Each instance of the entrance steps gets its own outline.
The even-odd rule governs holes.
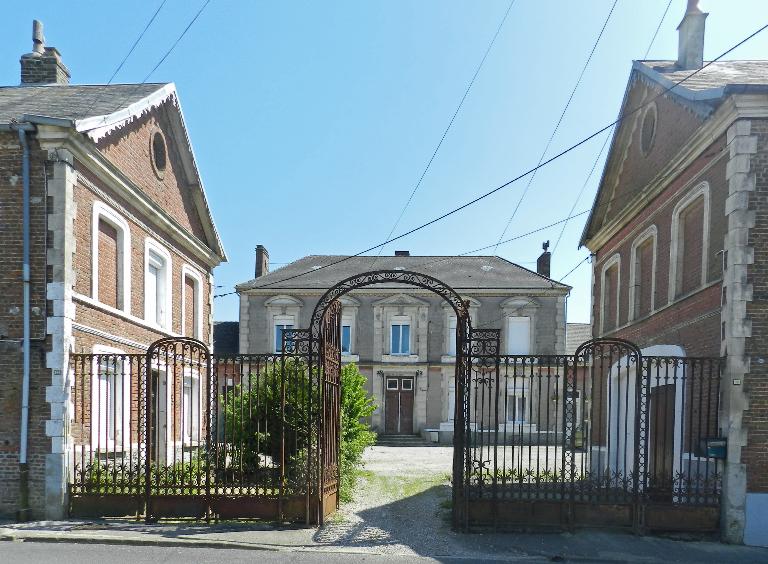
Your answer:
[[[418,447],[429,446],[427,442],[419,435],[391,435],[381,434],[377,437],[376,446],[401,447]]]

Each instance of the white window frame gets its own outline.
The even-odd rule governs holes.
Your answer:
[[[531,317],[523,315],[509,315],[505,317],[506,352],[508,355],[519,355],[526,356],[532,354],[531,342],[532,338],[532,321]],[[522,321],[525,320],[528,330],[528,342],[525,352],[515,351],[512,350],[511,329],[512,326]]]
[[[186,367],[182,379],[182,411],[181,415],[182,433],[182,444],[189,446],[197,446],[204,438],[200,433],[202,429],[202,393],[201,382],[199,373]],[[184,399],[185,392],[188,381],[190,389],[190,396],[196,407],[196,419],[194,412],[190,413],[189,408],[190,406]],[[187,431],[187,421],[192,421],[193,427],[192,431],[188,436]]]
[[[448,318],[446,328],[447,328],[446,333],[447,337],[446,348],[446,353],[448,356],[455,357],[456,355],[456,346],[457,324],[457,315],[449,315]]]
[[[656,271],[657,259],[658,231],[656,225],[651,225],[636,237],[631,246],[630,261],[629,290],[629,303],[628,305],[629,319],[633,320],[637,318],[637,313],[635,310],[635,299],[637,283],[637,251],[648,239],[652,239],[651,289],[651,297],[650,314],[655,310]]]
[[[413,340],[413,326],[411,318],[409,315],[394,315],[390,318],[389,331],[389,341],[388,343],[390,351],[390,355],[399,357],[409,356],[411,355]],[[402,350],[403,341],[402,336],[402,328],[400,335],[400,352],[396,352],[392,351],[392,339],[394,330],[394,326],[409,326],[408,337],[408,349],[404,353]]]
[[[266,317],[265,321],[269,329],[269,335],[266,336],[266,345],[273,354],[282,352],[275,341],[275,317],[286,316],[292,316],[294,328],[297,328],[301,318],[302,301],[290,295],[277,295],[267,299],[264,303],[266,310]]]
[[[202,326],[203,311],[202,304],[203,304],[202,297],[203,280],[202,276],[189,265],[183,264],[181,271],[181,283],[180,287],[181,305],[181,335],[186,335],[186,278],[189,277],[194,281],[194,296],[195,310],[198,316],[194,320],[194,327],[192,333],[192,337],[201,340],[203,335]]]
[[[285,326],[290,325],[292,329],[296,329],[296,319],[294,315],[284,314],[281,314],[272,316],[272,331],[273,351],[277,354],[282,353],[282,342],[277,342],[277,330],[278,326]]]
[[[620,311],[621,275],[621,254],[615,253],[611,258],[606,261],[601,268],[600,281],[600,331],[602,334],[605,330],[605,305],[606,291],[605,276],[608,270],[614,266],[617,266],[617,282],[616,287],[617,291],[616,298],[616,316],[614,330],[619,327]]]
[[[445,329],[443,333],[444,335],[444,343],[443,350],[445,351],[441,358],[441,362],[453,363],[455,359],[456,336],[451,334],[451,330],[456,327],[457,321],[457,317],[454,309],[449,303],[443,302],[442,307],[444,311],[443,320]],[[471,297],[462,296],[463,299],[469,302],[469,313],[472,324],[475,326],[477,321],[477,312],[481,305],[479,301]]]
[[[529,387],[527,382],[519,382],[512,385],[508,385],[506,391],[506,403],[505,408],[506,412],[505,417],[506,423],[528,424],[531,414],[527,412],[531,404]],[[515,403],[522,399],[523,410],[524,414],[522,419],[510,419],[512,414],[509,409],[509,402],[510,398],[515,398]],[[517,410],[515,410],[515,414],[517,414]]]
[[[123,311],[130,314],[131,294],[131,286],[130,282],[131,274],[131,244],[130,229],[127,221],[114,210],[102,202],[93,202],[92,219],[91,248],[91,298],[99,303],[99,278],[98,274],[99,262],[99,221],[104,220],[117,230],[118,236],[117,246],[119,271],[118,300],[118,310]]]
[[[110,397],[109,390],[104,383],[98,381],[103,377],[98,357],[94,356],[92,361],[91,392],[91,447],[116,452],[118,448],[128,448],[130,444],[131,388],[131,374],[125,358],[116,364],[120,372],[121,401],[120,405],[121,413],[112,415],[112,420],[121,415],[122,421],[117,434],[111,437],[109,436],[110,426],[110,415],[108,409],[116,403],[101,400]],[[93,355],[124,355],[126,351],[103,345],[94,345],[93,350]],[[110,430],[115,431],[114,424]],[[128,436],[122,436],[127,431]],[[107,408],[105,412],[105,403]]]
[[[172,271],[173,265],[170,253],[158,242],[150,238],[145,238],[144,261],[144,313],[145,321],[164,330],[168,331],[172,331]],[[157,312],[149,312],[149,305],[146,297],[149,292],[149,279],[148,275],[150,262],[151,253],[156,254],[165,261],[165,265],[163,274],[164,280],[163,294],[156,299],[163,304],[163,315],[160,323],[157,322]]]
[[[529,355],[536,354],[536,323],[537,311],[540,306],[539,302],[532,298],[523,296],[517,296],[504,301],[501,305],[503,313],[503,322],[501,334],[502,341],[501,345],[503,350],[510,354],[509,329],[509,318],[514,317],[529,317]]]
[[[668,298],[670,304],[682,296],[679,291],[682,281],[682,270],[681,265],[684,249],[680,249],[680,218],[685,209],[697,199],[703,195],[703,208],[702,259],[701,278],[700,287],[705,287],[707,278],[708,260],[710,229],[710,191],[708,182],[703,181],[690,190],[673,208],[671,228],[669,285]]]
[[[341,326],[340,344],[342,348],[341,354],[346,356],[354,354],[356,348],[354,342],[355,333],[354,320],[351,316],[342,315]],[[349,351],[343,351],[343,329],[346,325],[350,330]]]

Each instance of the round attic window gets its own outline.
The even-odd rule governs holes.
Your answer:
[[[157,131],[152,134],[151,141],[151,152],[153,168],[159,178],[163,178],[167,165],[167,150],[164,135],[159,131]]]
[[[644,156],[647,156],[653,146],[657,127],[657,114],[656,105],[654,103],[648,107],[643,116],[641,132],[641,150]]]

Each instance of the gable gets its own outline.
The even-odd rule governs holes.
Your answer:
[[[428,302],[407,294],[401,294],[392,295],[385,298],[374,302],[373,306],[429,306]]]
[[[627,88],[620,115],[630,114],[618,127],[614,135],[593,208],[582,238],[582,244],[615,218],[642,193],[644,188],[656,178],[705,121],[712,107],[704,103],[687,100],[670,93],[659,96],[664,90],[662,86],[634,70]],[[631,114],[636,107],[641,109]],[[653,122],[654,128],[648,127]]]
[[[182,160],[182,143],[175,131],[170,113],[176,110],[167,102],[145,112],[138,118],[112,131],[97,141],[98,149],[154,202],[173,217],[179,224],[201,240],[210,244],[194,199],[195,186],[188,179]],[[164,161],[160,157],[164,151],[165,155]]]

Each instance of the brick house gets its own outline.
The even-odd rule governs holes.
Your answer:
[[[595,201],[580,243],[593,252],[593,337],[620,337],[636,343],[646,355],[726,357],[720,402],[720,435],[728,438],[722,497],[722,532],[727,540],[768,546],[768,373],[765,350],[768,343],[768,276],[768,197],[768,61],[719,61],[668,92],[664,91],[703,65],[704,25],[706,16],[692,1],[680,25],[679,58],[675,61],[634,61],[620,113],[628,116],[616,129]],[[679,417],[681,404],[674,406]]]
[[[347,277],[372,270],[407,270],[425,273],[446,283],[469,300],[473,327],[501,328],[501,345],[503,354],[534,355],[562,355],[565,350],[565,304],[570,287],[549,279],[549,251],[542,255],[537,273],[495,256],[411,256],[406,250],[387,257],[353,257],[333,267],[317,269],[342,257],[323,255],[307,256],[272,272],[268,269],[268,253],[260,245],[257,249],[255,279],[237,286],[240,298],[239,353],[274,353],[280,351],[282,331],[287,328],[307,328],[315,306],[324,292]],[[342,297],[342,363],[357,363],[378,406],[370,421],[378,433],[404,435],[421,434],[432,440],[449,443],[453,438],[456,316],[448,303],[430,291],[399,284],[380,284],[367,288],[354,290]],[[506,391],[503,427],[543,431],[544,412],[526,406],[537,405],[536,391],[527,389],[526,379],[519,378],[517,388]],[[541,414],[541,421],[536,421],[524,410]],[[308,271],[306,275],[285,281],[281,280]]]
[[[21,56],[21,85],[0,87],[0,302],[0,407],[0,515],[19,513],[21,517],[60,518],[66,514],[68,477],[78,424],[82,432],[82,415],[74,412],[68,353],[142,353],[158,338],[185,335],[212,344],[212,270],[226,258],[207,203],[174,84],[74,85],[57,49],[44,45],[41,23],[34,22],[33,52]],[[109,388],[105,379],[104,397],[134,394],[134,382],[117,391]],[[97,417],[130,417],[119,405]],[[24,207],[29,208],[28,241],[25,245]],[[25,246],[29,253],[28,278],[24,262]]]

